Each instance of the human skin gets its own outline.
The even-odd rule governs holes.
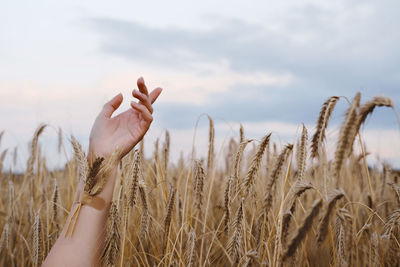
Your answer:
[[[65,236],[65,232],[68,224],[66,223],[62,232],[43,263],[43,266],[100,266],[100,260],[106,232],[106,225],[117,175],[118,165],[121,158],[129,152],[143,137],[151,125],[153,109],[152,105],[161,93],[162,89],[158,87],[149,93],[142,77],[137,80],[138,90],[132,90],[132,96],[138,100],[138,102],[132,101],[129,109],[114,117],[111,117],[121,104],[123,100],[122,94],[117,95],[104,105],[103,109],[97,117],[93,125],[90,136],[88,159],[91,160],[95,157],[104,157],[107,161],[117,147],[119,154],[119,160],[115,163],[103,189],[97,196],[104,200],[106,204],[104,208],[99,210],[84,204],[81,208],[79,218],[73,236],[69,235]],[[69,221],[78,204],[74,203],[71,208],[67,221]],[[80,181],[77,191],[77,194],[83,190],[84,182]]]

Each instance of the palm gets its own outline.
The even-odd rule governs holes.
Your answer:
[[[136,91],[132,93],[135,98],[139,99],[139,103],[132,102],[132,108],[131,108],[116,116],[111,118],[112,113],[118,108],[122,101],[122,95],[118,95],[105,105],[102,112],[100,113],[95,122],[91,131],[90,144],[92,152],[96,154],[96,156],[109,156],[117,148],[123,157],[126,154],[141,140],[149,128],[152,121],[152,111],[151,103],[153,103],[161,92],[161,89],[158,88],[153,91],[149,95],[142,79],[138,79],[138,85],[140,92]]]
[[[132,149],[135,144],[135,140],[141,140],[144,135],[149,127],[150,123],[144,120],[139,112],[133,109],[129,109],[115,117],[110,119],[106,123],[106,128],[109,129],[107,135],[110,140],[109,144],[113,144],[113,146],[117,147],[122,150],[123,153]]]

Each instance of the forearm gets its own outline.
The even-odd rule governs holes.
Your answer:
[[[139,142],[148,130],[153,119],[152,114],[153,110],[152,105],[163,89],[157,88],[149,94],[143,78],[139,78],[137,83],[139,91],[133,89],[132,94],[139,102],[131,102],[131,108],[113,117],[112,116],[116,109],[121,105],[123,98],[122,94],[117,95],[104,105],[102,110],[97,117],[93,125],[90,136],[89,161],[93,163],[93,156],[104,157],[106,166],[101,175],[108,176],[104,188],[98,180],[96,190],[91,182],[86,185],[91,188],[83,195],[84,181],[80,182],[77,191],[77,198],[70,211],[66,225],[42,266],[99,266],[106,233],[107,220],[112,199],[119,161],[126,154]],[[104,201],[105,205],[97,205],[98,196]],[[110,173],[107,167],[109,162],[113,164]],[[74,219],[78,217],[76,225]],[[97,175],[93,174],[92,178]]]
[[[97,197],[102,198],[106,204],[104,206],[100,211],[88,205],[82,205],[78,219],[72,237],[69,233],[65,238],[65,233],[69,222],[74,212],[77,208],[78,204],[74,203],[71,208],[67,221],[62,232],[47,257],[42,266],[96,266],[100,265],[100,260],[106,232],[107,220],[109,214],[109,210],[113,194],[115,182],[117,175],[118,165],[115,165],[109,176],[106,184]],[[77,193],[82,192],[84,186],[83,181],[81,181],[78,188]]]

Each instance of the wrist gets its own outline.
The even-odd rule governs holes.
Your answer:
[[[118,169],[119,164],[121,159],[118,153],[118,150],[116,150],[112,153],[109,152],[109,150],[104,149],[104,147],[96,145],[90,141],[88,154],[87,158],[90,166],[99,158],[103,158],[100,167],[100,172],[107,173],[105,178],[107,183],[105,183],[102,191],[99,195],[112,195],[113,190],[107,190],[107,188],[113,188],[116,180]]]
[[[112,155],[113,154],[112,151],[110,153],[110,149],[107,149],[102,146],[95,143],[90,140],[88,152],[87,156],[89,161],[89,162],[93,162],[96,158],[104,158],[104,163],[108,162]]]

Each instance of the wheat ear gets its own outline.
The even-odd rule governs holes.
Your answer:
[[[327,205],[324,213],[318,227],[317,242],[322,243],[325,239],[327,235],[329,224],[329,220],[335,205],[337,201],[343,197],[344,197],[344,193],[343,190],[334,190]]]
[[[298,227],[296,232],[293,237],[290,241],[289,244],[284,252],[283,251],[282,260],[284,261],[286,260],[294,254],[296,250],[311,228],[312,225],[314,220],[317,216],[319,212],[322,205],[322,199],[317,199],[313,204],[310,211],[306,217],[304,219],[301,225]]]
[[[352,102],[346,113],[346,117],[344,122],[341,127],[338,141],[335,154],[334,169],[334,173],[336,177],[339,177],[342,166],[348,151],[352,145],[350,142],[355,130],[355,122],[357,118],[357,110],[359,106],[361,94],[357,93]]]
[[[34,266],[40,266],[42,262],[43,258],[43,245],[42,247],[43,240],[42,236],[43,232],[42,231],[42,227],[40,215],[40,211],[36,216],[35,222],[33,226],[33,252],[34,252],[33,256],[33,260]]]
[[[191,267],[195,266],[195,253],[196,235],[194,229],[192,228],[188,234],[187,248],[188,248],[186,256],[186,265],[187,267]]]
[[[281,170],[287,158],[289,153],[291,152],[293,148],[293,144],[287,144],[280,154],[272,172],[271,171],[271,176],[267,185],[266,191],[266,195],[264,201],[264,210],[268,215],[268,210],[269,210],[272,204],[273,186],[278,178],[281,172]]]
[[[229,230],[230,213],[231,207],[231,190],[233,178],[232,176],[229,176],[226,185],[224,197],[224,230],[225,234],[227,234]]]
[[[261,160],[263,155],[265,151],[265,147],[266,147],[270,139],[271,133],[270,133],[265,136],[264,137],[259,145],[258,145],[256,153],[253,157],[251,164],[244,181],[245,193],[246,196],[250,189],[250,188],[254,183],[255,177],[257,174],[261,164]]]
[[[296,206],[296,201],[303,193],[309,189],[313,188],[311,183],[305,182],[301,180],[297,181],[290,199],[289,202],[289,207],[284,213],[282,217],[282,223],[281,242],[282,246],[286,243],[286,239],[289,231],[291,219],[294,214]]]
[[[352,153],[354,140],[355,140],[356,136],[360,129],[362,124],[363,124],[368,116],[368,115],[373,114],[372,113],[376,107],[392,107],[393,109],[394,105],[393,100],[387,97],[381,96],[375,96],[373,99],[360,106],[358,113],[358,115],[356,119],[353,132],[349,143],[350,143],[349,155]]]
[[[305,169],[306,168],[307,150],[307,144],[308,136],[307,129],[303,123],[302,133],[300,141],[300,145],[296,155],[297,155],[298,174],[298,178],[300,179],[303,178]]]
[[[137,190],[139,178],[141,171],[141,158],[140,154],[138,150],[135,150],[135,160],[133,165],[133,169],[131,177],[132,177],[131,182],[129,186],[129,194],[128,203],[131,208],[136,204],[137,194]]]
[[[324,103],[318,117],[317,126],[316,130],[312,138],[311,149],[311,156],[312,158],[316,158],[318,156],[320,144],[322,143],[325,137],[325,129],[326,129],[332,112],[335,107],[337,102],[340,98],[337,96],[332,96],[326,101]]]
[[[201,208],[201,207],[203,203],[203,196],[204,184],[205,174],[203,166],[201,161],[196,160],[195,162],[194,177],[194,186],[195,200],[195,204],[196,208],[200,216]]]
[[[74,152],[74,153],[77,163],[78,166],[79,180],[82,180],[86,182],[86,178],[88,177],[89,170],[89,166],[86,155],[82,148],[81,144],[78,142],[74,136],[71,136],[71,142]]]
[[[172,215],[172,214],[174,207],[176,191],[175,190],[172,186],[170,190],[169,197],[167,207],[167,212],[166,216],[164,220],[164,251],[165,253],[168,246],[168,243],[170,230]]]
[[[107,266],[114,266],[117,264],[121,243],[120,227],[121,221],[117,204],[116,202],[112,202],[110,209],[110,215],[109,219],[108,230],[102,255],[102,262]]]
[[[241,201],[239,208],[238,208],[233,227],[233,232],[227,246],[227,250],[228,254],[235,260],[233,261],[237,263],[240,258],[241,254],[241,246],[242,230],[243,210],[243,201]]]

